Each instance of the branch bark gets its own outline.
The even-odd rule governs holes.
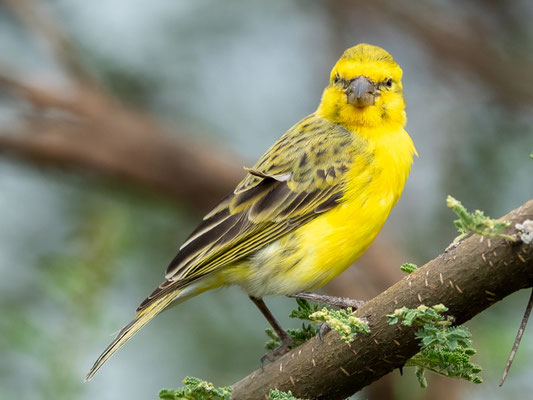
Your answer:
[[[441,303],[447,306],[458,324],[462,324],[513,292],[533,285],[533,244],[516,243],[512,244],[502,239],[489,239],[474,235],[458,244],[403,279],[367,303],[357,311],[357,315],[368,320],[372,334],[358,336],[354,342],[347,344],[341,340],[336,332],[331,332],[324,337],[324,343],[316,337],[264,367],[264,371],[257,370],[233,385],[233,398],[239,400],[268,398],[268,391],[275,388],[285,391],[289,390],[297,397],[308,399],[344,399],[391,371],[404,365],[405,361],[418,352],[419,348],[415,335],[416,329],[387,324],[386,315],[403,306],[414,308],[421,304],[430,305]],[[510,222],[512,227],[527,219],[533,219],[533,199],[503,217]]]

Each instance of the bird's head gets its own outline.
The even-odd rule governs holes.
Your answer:
[[[323,94],[320,106],[317,111],[318,115],[331,121],[342,125],[351,130],[359,131],[368,128],[396,125],[402,126],[406,123],[405,106],[402,91],[402,70],[389,53],[379,47],[367,44],[360,44],[356,46],[346,50],[334,67],[330,75],[330,81]]]

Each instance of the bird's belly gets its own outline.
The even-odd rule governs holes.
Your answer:
[[[287,235],[257,251],[254,256],[231,267],[225,269],[223,280],[228,283],[238,284],[250,295],[257,297],[292,294],[319,288],[341,273],[363,254],[375,238],[394,204],[395,200],[392,195],[374,199],[346,201]]]
[[[302,280],[312,283],[307,290],[315,289],[324,285],[337,276],[356,261],[367,249],[378,234],[395,202],[393,197],[385,196],[379,199],[369,199],[365,202],[355,198],[353,205],[350,201],[344,203],[317,219],[311,222],[309,228],[301,231],[302,239],[309,251],[307,258],[307,264],[302,266],[300,274]]]

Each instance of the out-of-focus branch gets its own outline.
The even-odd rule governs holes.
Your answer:
[[[10,93],[30,106],[30,111],[25,111],[21,124],[0,127],[0,152],[8,153],[36,164],[95,172],[105,177],[118,178],[185,201],[202,211],[212,206],[234,186],[244,174],[236,160],[223,150],[198,140],[188,139],[192,136],[175,127],[172,135],[164,129],[145,112],[123,104],[112,95],[99,86],[86,71],[66,35],[60,30],[52,15],[42,2],[34,0],[2,0],[38,44],[46,44],[44,48],[63,69],[69,79],[68,87],[47,89],[30,85],[5,73],[0,72],[0,90]]]
[[[533,81],[529,72],[533,69],[533,65],[527,61],[526,57],[519,59],[498,49],[498,44],[487,39],[486,30],[481,21],[470,21],[470,25],[475,29],[465,26],[461,29],[454,28],[454,18],[433,10],[427,10],[424,17],[422,18],[390,1],[387,9],[398,23],[406,27],[422,41],[426,43],[428,47],[434,54],[434,59],[445,64],[448,68],[458,65],[465,69],[473,78],[482,80],[488,88],[491,88],[496,98],[510,106],[526,103],[533,104]]]
[[[358,317],[366,318],[371,331],[369,335],[359,334],[353,343],[346,344],[335,331],[326,335],[323,342],[316,336],[265,367],[263,371],[257,370],[233,385],[233,398],[241,400],[265,398],[270,389],[290,390],[296,397],[329,400],[339,400],[347,397],[395,369],[403,366],[407,360],[420,350],[415,334],[417,329],[388,324],[386,315],[403,306],[414,309],[421,304],[429,306],[441,303],[448,307],[458,324],[462,324],[509,294],[533,284],[533,244],[511,243],[503,239],[480,239],[479,235],[474,235],[420,268],[359,308],[356,313]],[[533,199],[503,217],[513,225],[533,218]]]
[[[46,5],[39,1],[35,0],[1,0],[11,11],[17,18],[24,27],[28,33],[32,34],[40,48],[46,52],[63,68],[64,72],[73,79],[94,85],[96,84],[77,56],[70,41],[58,27],[59,25]]]
[[[21,127],[0,130],[0,152],[9,153],[41,165],[58,166],[95,172],[108,177],[121,178],[177,198],[185,199],[199,209],[204,210],[213,205],[235,185],[244,173],[228,154],[208,144],[185,139],[185,133],[178,136],[168,134],[154,120],[140,111],[126,107],[104,93],[81,87],[63,94],[35,88],[5,76],[0,76],[0,87],[15,92],[34,107]]]
[[[392,24],[410,31],[416,39],[426,44],[428,50],[433,53],[431,58],[436,62],[435,67],[444,71],[461,69],[474,79],[480,79],[503,104],[510,106],[533,104],[533,78],[529,72],[533,67],[527,56],[529,51],[517,52],[517,43],[515,35],[524,29],[514,26],[511,30],[508,23],[509,14],[501,9],[508,6],[502,2],[493,2],[489,4],[477,3],[479,14],[505,19],[499,26],[488,26],[484,18],[458,18],[457,14],[452,15],[446,8],[427,2],[414,1],[408,2],[399,2],[392,0],[359,1],[349,0],[340,0],[330,4],[329,8],[336,26],[343,26],[345,32],[354,22],[354,18],[363,18],[384,24]]]

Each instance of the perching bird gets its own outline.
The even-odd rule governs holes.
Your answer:
[[[166,270],[165,280],[139,306],[134,320],[124,327],[115,339],[97,360],[87,376],[89,380],[108,358],[152,318],[169,306],[182,302],[210,289],[237,284],[250,296],[271,324],[282,341],[282,346],[266,356],[270,359],[287,351],[292,341],[260,299],[266,296],[295,294],[320,288],[351,265],[372,243],[401,194],[416,152],[411,139],[404,129],[406,121],[401,79],[402,71],[388,52],[376,46],[360,44],[345,51],[332,70],[318,109],[288,130],[247,172],[244,180],[209,213],[184,243]]]

